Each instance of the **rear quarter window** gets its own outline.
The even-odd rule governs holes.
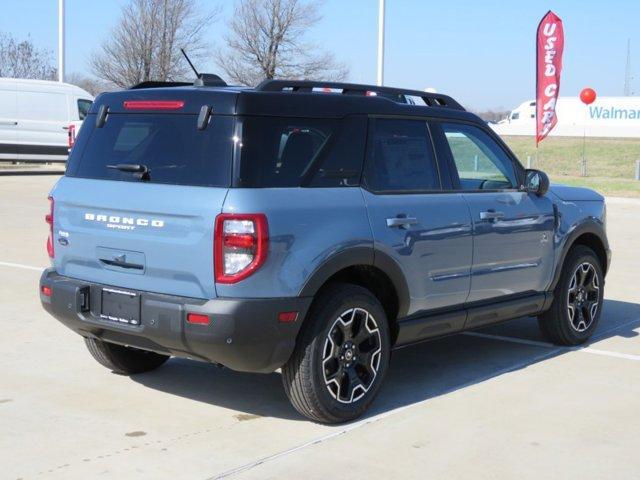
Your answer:
[[[107,180],[130,181],[140,181],[135,175],[108,167],[117,164],[144,164],[150,171],[149,183],[157,183],[181,185],[226,187],[230,186],[234,120],[232,116],[213,116],[206,130],[197,130],[197,116],[186,114],[109,114],[106,123],[100,128],[95,127],[95,114],[90,114],[80,131],[78,140],[70,155],[67,176]]]
[[[359,185],[364,153],[364,147],[366,132],[366,121],[365,117],[351,116],[341,119],[326,119],[271,117],[242,117],[242,139],[239,154],[239,165],[238,186],[254,188],[283,187],[346,187]]]

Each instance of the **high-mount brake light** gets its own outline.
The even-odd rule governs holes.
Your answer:
[[[183,108],[185,102],[181,100],[128,100],[123,103],[124,108],[128,110],[178,110]]]
[[[45,220],[49,227],[49,234],[47,240],[46,246],[48,255],[52,260],[55,255],[53,239],[53,234],[54,212],[54,198],[51,196],[49,196],[48,199],[50,203],[50,209],[49,213],[45,216]]]
[[[214,261],[215,281],[219,283],[230,284],[238,282],[248,277],[261,267],[266,258],[268,246],[268,226],[266,216],[262,214],[221,214],[216,217],[214,241]]]

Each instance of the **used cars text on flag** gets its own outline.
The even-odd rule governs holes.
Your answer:
[[[556,104],[559,94],[562,65],[562,57],[564,45],[564,36],[562,20],[550,10],[542,19],[538,25],[536,43],[536,145],[546,137],[557,123]]]

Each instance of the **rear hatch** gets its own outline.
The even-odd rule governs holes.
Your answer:
[[[53,265],[61,275],[126,288],[198,298],[214,298],[213,235],[215,219],[220,212],[231,180],[234,123],[233,110],[235,95],[231,92],[205,92],[175,88],[120,92],[100,96],[86,119],[70,155],[66,174],[54,188]],[[211,110],[210,118],[204,123],[197,119],[203,106]]]

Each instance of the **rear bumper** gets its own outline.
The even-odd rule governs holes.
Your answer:
[[[274,298],[266,299],[240,299],[224,298],[208,300],[137,291],[141,298],[140,325],[122,324],[100,318],[103,287],[113,287],[60,276],[51,268],[43,272],[40,282],[40,297],[44,309],[65,325],[84,337],[91,337],[114,343],[186,358],[192,358],[221,364],[234,370],[250,372],[271,372],[282,366],[292,354],[299,329],[311,302],[311,297]],[[186,313],[198,313],[210,315],[210,323],[206,325],[186,323]],[[299,312],[296,322],[286,323],[277,322],[278,312]],[[89,303],[83,312],[81,293],[89,291]],[[45,296],[41,291],[44,286],[51,288],[51,296]]]

